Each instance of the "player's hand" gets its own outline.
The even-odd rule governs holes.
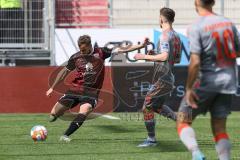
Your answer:
[[[149,38],[145,38],[143,43],[142,44],[144,48],[146,46],[150,43]]]
[[[114,52],[116,55],[119,54],[125,53],[126,51],[119,49],[121,48],[116,48],[114,51]]]
[[[188,105],[195,109],[199,107],[198,106],[196,102],[199,98],[194,91],[190,89],[191,90],[187,90],[186,92],[186,96],[185,94],[186,101]]]
[[[53,92],[53,89],[51,88],[46,92],[46,96],[49,97],[50,97]]]
[[[147,55],[154,55],[156,53],[152,50],[148,51]]]
[[[134,57],[135,60],[144,60],[145,55],[143,54],[137,53]]]

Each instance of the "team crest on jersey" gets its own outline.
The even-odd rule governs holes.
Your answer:
[[[99,54],[94,54],[93,56],[97,58],[100,58]]]
[[[88,62],[85,67],[86,68],[86,72],[90,72],[93,71],[93,64],[89,62]]]

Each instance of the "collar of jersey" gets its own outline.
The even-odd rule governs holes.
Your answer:
[[[216,15],[212,12],[206,12],[202,14],[199,15],[205,17],[205,16],[209,16]]]

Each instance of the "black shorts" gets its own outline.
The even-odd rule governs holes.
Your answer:
[[[73,108],[79,104],[81,105],[87,103],[91,104],[92,108],[95,108],[97,103],[97,99],[96,97],[84,96],[85,95],[72,94],[66,93],[68,94],[65,94],[57,101],[61,104],[68,108]]]
[[[199,99],[197,102],[198,107],[197,109],[193,109],[189,106],[188,106],[184,97],[182,100],[179,109],[179,115],[183,114],[188,117],[187,119],[183,118],[188,121],[192,121],[197,115],[201,114],[205,114],[209,111],[211,115],[211,117],[216,118],[225,118],[231,113],[232,95],[230,94],[226,94],[213,92],[209,92],[197,89],[195,92],[199,98]]]

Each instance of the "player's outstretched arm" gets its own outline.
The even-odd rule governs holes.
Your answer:
[[[52,93],[56,85],[63,81],[70,72],[70,70],[65,67],[57,74],[57,76],[54,82],[47,92],[46,91],[46,96],[50,96]]]
[[[147,38],[145,38],[144,42],[141,44],[137,45],[133,45],[126,47],[122,48],[124,47],[121,47],[117,48],[117,52],[119,53],[123,53],[130,52],[141,49],[145,47],[147,47],[145,46],[149,44],[149,39]]]
[[[123,53],[130,52],[140,49],[144,48],[146,46],[143,44],[139,44],[141,45],[133,45],[128,47],[122,48],[119,47],[117,50],[118,53]]]
[[[164,53],[153,55],[151,55],[147,54],[149,55],[141,54],[137,54],[133,57],[137,60],[141,60],[156,61],[166,61],[168,58],[168,53],[166,52],[162,52]]]

